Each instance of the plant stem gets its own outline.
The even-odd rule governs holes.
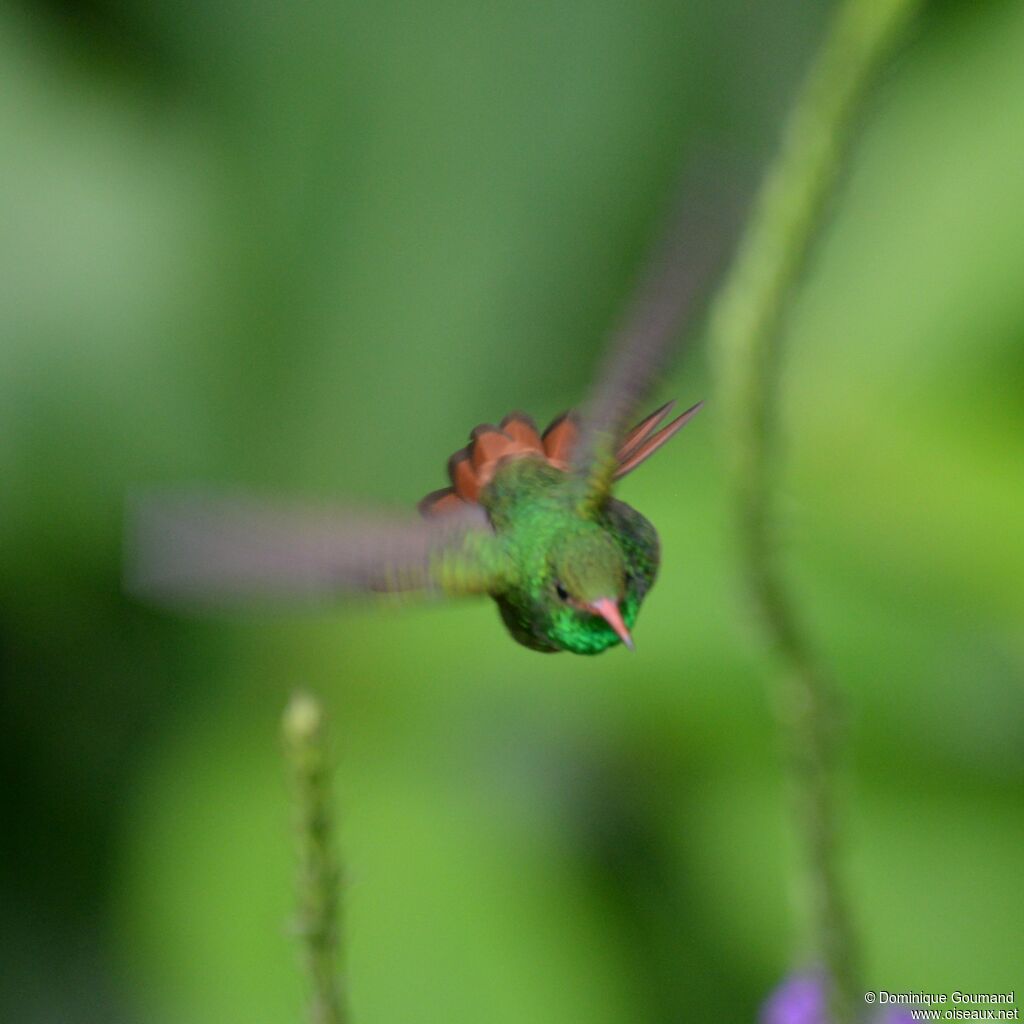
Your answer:
[[[736,510],[739,547],[745,581],[768,640],[779,659],[778,702],[788,755],[808,899],[810,945],[829,978],[831,1015],[836,1024],[852,1022],[860,1002],[856,943],[837,864],[834,778],[837,696],[816,662],[777,556],[773,486],[772,433],[778,384],[777,359],[785,312],[831,193],[862,100],[880,62],[917,5],[916,0],[845,0],[836,10],[833,23],[786,123],[780,151],[760,191],[745,238],[712,312],[711,325],[728,446],[730,487]]]
[[[339,991],[338,970],[338,950],[339,872],[332,848],[333,837],[330,773],[325,737],[324,715],[320,702],[309,694],[300,692],[293,695],[285,711],[282,723],[286,755],[293,784],[298,855],[299,859],[297,928],[302,944],[303,959],[310,989],[309,1018],[311,1024],[344,1024],[349,1018]]]

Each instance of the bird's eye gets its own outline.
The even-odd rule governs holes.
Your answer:
[[[565,587],[558,581],[556,584],[556,592],[559,598],[564,601],[568,599],[569,594]]]

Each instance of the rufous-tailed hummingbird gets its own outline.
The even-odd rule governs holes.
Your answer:
[[[496,426],[480,425],[472,431],[470,444],[449,459],[450,486],[426,496],[419,504],[420,520],[274,504],[250,499],[158,494],[133,503],[127,574],[133,591],[166,602],[328,597],[351,591],[414,591],[490,595],[514,640],[537,651],[595,654],[621,642],[632,649],[631,629],[659,568],[659,544],[655,528],[640,513],[612,496],[612,485],[651,456],[700,410],[700,402],[662,427],[672,402],[626,430],[638,404],[653,385],[684,314],[718,262],[711,257],[706,209],[685,202],[650,266],[589,401],[578,411],[559,416],[541,435],[528,415],[512,412]]]

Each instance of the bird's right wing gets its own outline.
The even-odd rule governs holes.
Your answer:
[[[481,509],[467,506],[465,512],[430,520],[400,518],[378,513],[274,503],[245,497],[216,497],[208,495],[158,494],[137,498],[129,503],[125,569],[127,590],[157,603],[198,606],[321,601],[352,592],[421,592],[450,595],[491,592],[499,585],[502,564],[500,544]]]

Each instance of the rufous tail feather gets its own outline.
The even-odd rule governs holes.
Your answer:
[[[556,418],[543,433],[539,433],[533,420],[526,413],[514,412],[504,417],[498,427],[488,424],[479,425],[471,432],[469,445],[453,454],[447,463],[451,486],[429,493],[418,505],[421,514],[428,518],[444,515],[479,501],[480,494],[492,479],[500,464],[508,459],[527,457],[541,458],[563,472],[569,472],[571,455],[579,436],[579,421],[576,412],[570,411]],[[648,416],[627,433],[616,453],[617,466],[613,478],[620,479],[644,462],[677,433],[699,410],[703,403],[698,403],[660,429],[660,425],[674,406],[674,402],[669,402]]]

